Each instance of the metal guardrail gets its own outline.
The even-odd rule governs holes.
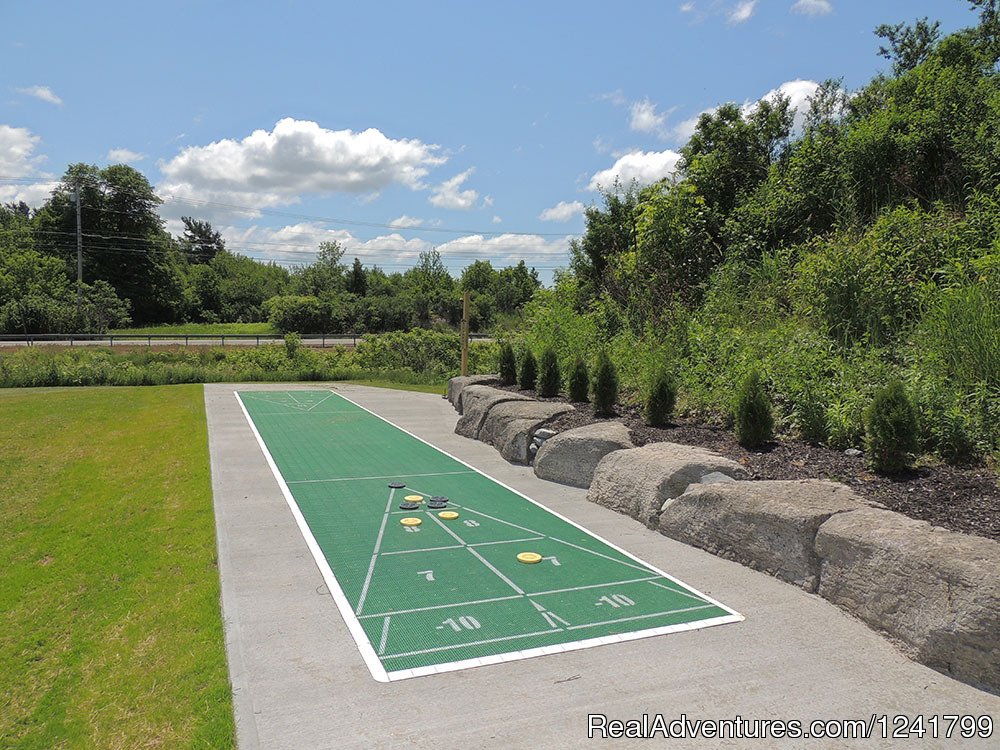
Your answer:
[[[145,342],[147,346],[152,346],[154,341],[188,346],[193,342],[202,342],[219,341],[221,346],[226,346],[227,339],[232,343],[242,343],[249,346],[251,341],[256,346],[269,343],[282,342],[285,336],[280,334],[79,334],[0,334],[0,345],[7,343],[31,346],[38,344],[66,344],[72,346],[78,343],[103,344],[113,347],[116,343]],[[358,333],[345,333],[341,334],[301,334],[302,344],[323,347],[341,345],[355,346],[358,340],[368,334]],[[470,334],[470,340],[489,341],[490,337],[484,334]]]

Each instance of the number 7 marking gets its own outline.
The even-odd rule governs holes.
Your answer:
[[[434,575],[432,570],[428,570],[424,571],[418,571],[416,575],[421,575],[425,576],[425,580],[432,582],[435,580]]]
[[[551,561],[554,566],[561,566],[561,564],[556,556],[546,556],[548,557],[544,557],[541,559]]]

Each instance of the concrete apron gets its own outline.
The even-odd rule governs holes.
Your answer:
[[[995,747],[1000,731],[1000,697],[978,691],[905,658],[889,642],[826,601],[771,577],[666,538],[631,519],[586,501],[586,491],[538,480],[529,467],[507,464],[491,446],[453,434],[457,416],[448,401],[434,395],[339,384],[334,389],[742,613],[746,622],[385,684],[372,679],[329,593],[237,403],[232,391],[311,389],[318,385],[205,385],[227,652],[240,748],[436,748],[621,746],[621,741],[587,741],[588,713],[626,720],[662,713],[665,719],[797,719],[868,718],[874,713],[894,715],[990,714],[995,726],[993,740],[845,740],[756,741],[747,746],[772,747]],[[669,740],[669,747],[718,747],[717,740]]]

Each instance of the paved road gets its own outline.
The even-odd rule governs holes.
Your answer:
[[[585,491],[539,481],[528,468],[509,465],[491,447],[454,435],[455,413],[447,402],[434,395],[338,385],[340,392],[745,614],[742,623],[387,684],[372,680],[333,602],[235,400],[232,385],[205,386],[209,425],[224,616],[240,746],[244,748],[553,748],[657,746],[684,747],[936,748],[996,747],[1000,729],[1000,698],[971,688],[905,658],[890,643],[826,601],[770,577],[668,539],[613,511],[585,502]],[[992,741],[939,740],[795,741],[726,740],[638,742],[587,740],[588,713],[629,720],[662,712],[667,719],[764,718],[774,719],[867,718],[874,712],[892,715],[990,714],[996,727]],[[304,386],[259,386],[283,390]]]

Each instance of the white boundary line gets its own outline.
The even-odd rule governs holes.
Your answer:
[[[316,540],[257,428],[249,414],[238,392],[234,390],[234,394],[272,472],[328,588],[360,652],[374,679],[380,682],[389,682],[390,678],[377,655],[353,609]]]
[[[698,621],[576,641],[495,655],[409,669],[387,671],[381,662],[306,522],[279,470],[237,391],[233,392],[301,531],[333,598],[372,675],[377,681],[386,682],[466,669],[640,639],[664,634],[688,631],[713,626],[743,621],[744,616],[638,557],[468,463],[376,413],[331,388],[330,392],[453,460],[558,518],[666,579],[671,581],[728,613],[723,616]]]
[[[384,476],[345,477],[341,478],[310,480],[293,480],[287,484],[319,483],[325,483],[349,481],[371,480],[382,479],[394,479],[399,475],[387,475]],[[452,475],[475,473],[471,471],[456,471],[454,472],[444,472],[421,474],[411,474],[405,476],[410,477],[418,476],[422,477]]]

